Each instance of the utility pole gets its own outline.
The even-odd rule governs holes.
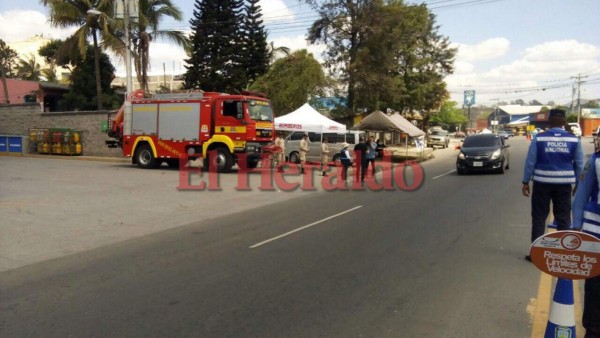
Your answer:
[[[580,89],[582,81],[582,78],[584,78],[588,77],[588,75],[584,76],[582,76],[579,73],[577,77],[572,77],[570,78],[577,79],[576,85],[577,83],[577,120],[578,124],[580,123],[581,109],[581,94],[580,96],[581,91]]]

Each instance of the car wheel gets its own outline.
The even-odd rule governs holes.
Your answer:
[[[457,174],[459,175],[463,175],[465,174],[465,170],[463,169],[457,168]]]
[[[292,152],[289,156],[289,158],[290,162],[298,164],[300,163],[299,153],[295,152]]]
[[[498,170],[499,175],[500,174],[504,174],[505,172],[504,163],[501,163],[501,165]]]

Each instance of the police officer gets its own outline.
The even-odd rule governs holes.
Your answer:
[[[587,233],[600,238],[600,202],[598,198],[600,190],[600,153],[596,152],[592,156],[586,166],[587,171],[582,181],[579,185],[573,203],[573,227]],[[584,306],[582,323],[586,330],[585,338],[600,338],[600,276],[590,278],[586,279],[584,289],[585,293],[584,298]]]
[[[529,180],[533,180],[533,188],[531,202],[531,215],[532,219],[531,242],[533,242],[545,233],[545,226],[550,208],[550,202],[552,202],[554,216],[558,230],[566,230],[570,227],[571,201],[572,188],[583,171],[583,150],[579,139],[562,128],[566,123],[566,112],[561,109],[550,109],[548,118],[550,129],[537,135],[531,142],[525,163],[524,173],[522,183],[522,194],[528,198],[530,194]],[[532,260],[528,254],[525,259]]]

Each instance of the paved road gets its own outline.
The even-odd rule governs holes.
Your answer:
[[[522,164],[527,143],[521,139],[510,140],[513,163],[505,175],[478,175],[458,176],[453,172],[455,151],[451,150],[436,151],[436,159],[425,163],[425,183],[418,191],[362,192],[354,191],[320,192],[303,195],[276,204],[197,222],[60,258],[6,271],[0,274],[0,292],[3,310],[0,319],[0,336],[15,337],[37,336],[52,337],[158,337],[171,336],[228,337],[529,337],[531,330],[527,305],[536,295],[539,272],[522,258],[529,246],[529,200],[520,196]]]

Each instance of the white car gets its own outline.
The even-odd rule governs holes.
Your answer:
[[[570,130],[575,136],[580,137],[582,136],[582,132],[579,123],[575,122],[573,123],[568,123]],[[569,130],[568,128],[567,130]]]

